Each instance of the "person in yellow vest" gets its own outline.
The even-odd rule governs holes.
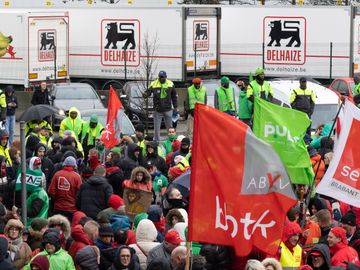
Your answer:
[[[41,143],[48,147],[51,147],[51,141],[50,139],[52,134],[50,128],[47,126],[42,126],[39,133],[38,132],[38,136],[39,138]]]
[[[207,94],[206,89],[202,84],[202,80],[199,78],[194,78],[192,81],[193,84],[187,89],[186,105],[185,106],[186,110],[188,114],[187,123],[187,135],[188,137],[192,137],[194,116],[194,112],[195,104],[198,103],[207,105]]]
[[[221,78],[221,86],[217,88],[216,92],[215,93],[215,98],[214,102],[215,108],[221,111],[230,115],[235,116],[235,101],[234,90],[230,85],[230,79],[225,76]]]
[[[138,123],[135,127],[135,135],[137,140],[136,144],[141,148],[141,152],[143,157],[146,156],[146,147],[145,132],[145,128],[144,124],[140,123]]]
[[[293,109],[295,109],[303,112],[307,114],[310,118],[313,113],[316,99],[313,91],[307,87],[307,78],[303,77],[299,79],[300,87],[294,90],[291,94],[290,99],[290,103]]]
[[[84,122],[80,119],[79,114],[79,112],[76,107],[71,107],[69,111],[69,116],[62,120],[61,125],[60,123],[59,135],[62,136],[63,136],[63,132],[66,130],[70,130],[74,132],[76,136],[80,136],[82,128],[82,123]]]
[[[87,160],[89,151],[92,148],[96,147],[96,140],[101,134],[101,133],[104,129],[104,128],[101,123],[98,122],[98,117],[96,114],[92,114],[94,115],[91,115],[89,120],[84,122],[82,126],[81,139],[81,143],[83,147],[85,160]]]
[[[6,116],[7,107],[6,98],[5,92],[1,89],[0,90],[0,121],[2,121],[3,127],[4,128],[5,128]]]
[[[302,265],[302,255],[303,251],[299,244],[299,239],[302,232],[301,228],[297,222],[287,222],[284,229],[283,236],[283,240],[280,244],[278,255],[280,263],[284,269],[296,269]]]
[[[167,79],[167,75],[165,71],[160,71],[156,80],[151,83],[149,89],[145,90],[144,97],[148,97],[152,94],[153,95],[154,117],[154,137],[155,141],[160,142],[160,130],[162,118],[164,118],[166,129],[168,129],[173,126],[172,118],[173,114],[177,112],[177,94],[175,90],[175,87],[173,82]]]
[[[8,144],[9,135],[5,129],[0,129],[0,156],[4,156],[6,159],[6,167],[12,167],[12,161],[9,153]]]
[[[249,83],[246,94],[248,98],[251,102],[254,102],[254,97],[256,96],[271,102],[273,98],[274,94],[274,93],[270,84],[268,81],[265,81],[265,76],[264,69],[262,68],[257,68],[255,72],[255,79]]]
[[[26,137],[30,135],[30,133],[32,133],[36,127],[38,127],[38,131],[35,131],[35,133],[39,133],[38,132],[42,127],[46,127],[48,128],[50,133],[53,133],[52,127],[51,127],[50,123],[45,120],[41,119],[34,119],[32,120],[27,122],[26,124],[25,131],[25,135]]]

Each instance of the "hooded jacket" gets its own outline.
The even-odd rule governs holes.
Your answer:
[[[73,260],[69,254],[64,250],[61,248],[53,254],[49,254],[46,250],[44,250],[37,254],[35,258],[38,256],[46,256],[49,260],[50,267],[49,270],[59,270],[57,269],[66,270],[76,270]],[[24,270],[31,270],[30,266],[31,262],[22,269]]]
[[[66,166],[61,170],[55,173],[53,177],[50,185],[48,191],[49,196],[54,199],[54,209],[57,210],[65,211],[73,213],[77,211],[76,204],[76,197],[82,183],[81,177],[78,173],[74,171],[74,167]]]
[[[69,112],[68,117],[62,120],[62,121],[60,125],[59,134],[62,137],[65,130],[70,130],[74,132],[76,136],[80,136],[78,135],[80,134],[82,129],[82,125],[83,121],[81,120],[79,116],[80,114],[77,108],[75,107],[71,107],[69,110]],[[71,112],[77,112],[77,117],[74,119],[73,120],[70,116]]]
[[[97,257],[98,255],[95,250],[95,247],[90,245],[83,248],[76,253],[75,260],[76,265],[80,267],[81,270],[99,270],[98,262],[97,261]]]
[[[166,224],[165,233],[169,230],[173,228],[175,226],[172,223],[172,219],[175,215],[176,218],[177,216],[178,222],[185,222],[185,220],[180,211],[178,210],[180,209],[171,209],[166,216]]]
[[[9,261],[7,252],[8,248],[8,242],[6,238],[2,237],[0,237],[0,269],[3,270],[16,270],[16,267]]]
[[[71,229],[69,220],[64,216],[62,215],[57,214],[55,215],[54,215],[49,218],[48,217],[49,227],[51,227],[55,225],[61,225],[61,230],[66,240],[67,239],[70,237],[71,233]]]
[[[153,153],[149,154],[147,151],[146,157],[143,158],[142,166],[146,167],[146,163],[147,165],[149,161],[150,162],[155,165],[158,170],[161,171],[162,174],[167,175],[168,166],[166,164],[165,159],[159,156],[158,153],[158,143],[155,141],[152,141],[148,142],[147,148],[150,147],[154,149]]]
[[[47,184],[47,186],[49,186],[54,173],[54,165],[52,161],[46,156],[47,149],[46,145],[42,144],[43,143],[38,143],[35,147],[34,154],[37,155],[37,152],[40,147],[44,147],[45,149],[45,156],[42,158],[41,163],[41,169],[45,176]]]
[[[88,237],[84,231],[82,226],[80,225],[76,225],[72,230],[71,235],[73,239],[73,241],[69,249],[69,255],[75,260],[76,253],[83,248],[88,245],[92,245],[94,244],[92,240]]]
[[[114,261],[112,265],[108,270],[119,270],[123,269],[132,270],[139,270],[141,269],[137,259],[135,253],[134,249],[127,246],[120,246],[117,251],[115,257]],[[127,266],[122,265],[121,261],[120,260],[120,254],[122,249],[129,249],[131,254],[131,257],[130,264]]]
[[[8,248],[10,255],[10,259],[16,267],[18,269],[22,269],[22,267],[26,265],[30,260],[32,251],[28,244],[22,241],[22,234],[24,226],[23,225],[21,221],[14,219],[10,219],[6,225],[5,228],[4,232],[7,237],[9,237],[9,228],[14,227],[19,228],[19,237],[16,239],[12,240],[9,238],[9,244]]]
[[[123,189],[122,185],[124,180],[125,180],[123,170],[122,170],[117,166],[107,166],[106,168],[107,172],[107,176],[106,177],[110,185],[112,186],[114,194],[116,194],[122,197],[123,193]]]
[[[76,205],[79,210],[84,212],[88,216],[96,220],[97,214],[108,207],[108,201],[110,197],[113,192],[111,185],[107,182],[106,178],[101,176],[91,176],[80,188],[77,198]]]
[[[328,246],[324,244],[316,244],[311,250],[308,254],[309,254],[307,258],[307,264],[311,266],[314,270],[329,270],[331,267],[331,262],[330,251]],[[320,252],[325,261],[323,266],[320,268],[314,268],[312,261],[312,258],[311,253],[315,251]]]
[[[344,262],[350,262],[355,263],[359,261],[358,255],[355,249],[342,242],[339,242],[330,247],[330,252],[332,256],[331,259],[331,265],[334,266],[339,266],[346,267],[346,263]]]
[[[274,268],[274,270],[282,270],[282,267],[279,261],[274,258],[267,258],[263,260],[262,263],[266,269],[268,265],[269,266],[270,266]]]
[[[139,166],[142,164],[141,149],[136,143],[130,143],[127,147],[127,153],[126,157],[119,162],[119,167],[123,170],[125,179],[129,179],[131,177],[131,173],[134,168]],[[141,151],[138,158],[136,158],[134,152],[137,150]]]
[[[129,245],[135,250],[135,251],[138,257],[139,257],[140,265],[141,269],[146,269],[146,261],[150,250],[155,247],[161,244],[157,242],[155,242],[157,237],[157,231],[153,222],[148,219],[144,219],[142,220],[141,220],[137,227],[136,232],[136,244]]]
[[[137,167],[133,169],[130,180],[125,180],[123,183],[124,188],[138,189],[140,190],[152,192],[152,187],[151,176],[149,172],[143,167]],[[136,181],[136,174],[140,172],[143,173],[144,176],[142,181],[140,182]]]

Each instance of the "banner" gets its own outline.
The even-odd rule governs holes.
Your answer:
[[[310,120],[306,114],[297,110],[287,108],[271,103],[259,98],[255,98],[253,133],[259,138],[269,143],[274,149],[280,157],[286,167],[292,183],[299,184],[311,185],[314,178],[314,173],[311,164],[310,157],[308,153],[306,145],[303,139],[305,135],[306,131],[310,124]]]
[[[152,192],[145,191],[136,189],[125,188],[124,190],[123,197],[125,201],[125,210],[127,215],[130,219],[133,222],[136,215],[140,213],[146,213],[150,207],[153,196]]]
[[[115,133],[120,131],[115,131],[114,124],[117,118],[118,111],[123,107],[121,102],[112,86],[110,86],[109,95],[108,108],[107,119],[107,123],[105,128],[101,136],[101,141],[103,141],[106,148],[111,148],[115,146],[118,142],[118,141],[115,136]]]
[[[36,191],[40,188],[42,187],[43,176],[43,172],[40,170],[32,170],[28,168],[26,170],[26,186],[27,192],[31,192]],[[21,182],[21,174],[20,170],[18,170],[18,174],[16,179],[15,190],[18,191],[22,189]]]
[[[324,176],[317,187],[316,192],[336,199],[357,207],[360,207],[360,145],[359,141],[360,135],[360,110],[353,104],[349,100],[345,100],[344,114],[342,118],[341,129],[334,152],[333,158]]]
[[[192,164],[189,215],[189,240],[224,245],[233,245],[238,256],[245,256],[249,254],[254,246],[259,249],[269,254],[275,255],[281,240],[286,213],[297,201],[283,163],[270,145],[260,140],[253,134],[248,126],[233,117],[205,105],[195,104],[194,140],[192,150]]]

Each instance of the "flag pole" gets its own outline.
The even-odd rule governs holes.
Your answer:
[[[307,206],[310,200],[312,191],[314,190],[315,184],[315,180],[319,170],[321,163],[324,159],[324,155],[321,155],[321,157],[316,169],[312,184],[310,190],[310,191],[307,196],[306,200],[306,204]],[[337,120],[340,112],[344,104],[345,100],[344,98],[340,104],[339,108],[336,115],[329,133],[327,137],[328,139],[330,138],[335,126]]]
[[[188,241],[186,243],[186,250],[185,265],[185,270],[190,270],[190,257],[191,243],[192,242]]]

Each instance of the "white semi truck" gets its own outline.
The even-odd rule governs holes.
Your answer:
[[[7,10],[0,10],[0,84],[22,85],[27,88],[40,82],[48,80],[67,80],[69,77],[69,59],[68,55],[69,45],[69,18],[66,12],[37,12],[31,13],[24,10],[18,10],[11,9]]]

